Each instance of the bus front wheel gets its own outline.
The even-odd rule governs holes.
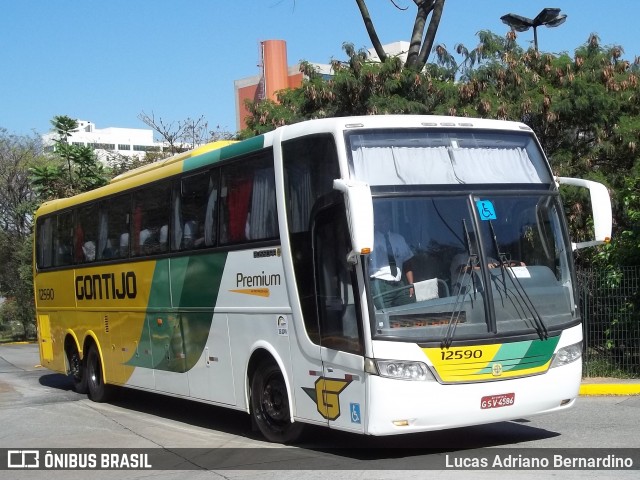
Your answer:
[[[260,431],[268,441],[279,443],[290,443],[295,441],[301,436],[304,427],[303,423],[291,421],[287,387],[279,367],[272,362],[259,367],[253,376],[251,384],[251,414]]]
[[[105,384],[103,378],[103,370],[99,352],[96,345],[94,343],[89,349],[86,361],[86,372],[87,378],[88,396],[92,401],[99,402],[106,402],[110,397],[111,390],[110,386]]]

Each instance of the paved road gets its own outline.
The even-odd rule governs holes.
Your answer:
[[[248,416],[242,413],[159,395],[127,390],[111,404],[97,404],[74,392],[69,378],[38,366],[37,347],[33,345],[0,345],[0,449],[25,449],[90,449],[127,448],[134,452],[149,451],[162,454],[162,461],[190,471],[133,471],[0,471],[0,478],[46,478],[85,479],[89,473],[92,478],[150,478],[154,479],[245,478],[276,479],[299,478],[303,469],[305,478],[429,478],[496,478],[500,471],[446,471],[446,455],[451,466],[467,457],[477,461],[484,455],[514,456],[538,458],[546,452],[564,452],[559,449],[579,449],[592,455],[599,452],[584,450],[591,448],[632,448],[636,466],[640,463],[640,435],[636,432],[640,421],[640,396],[607,396],[581,397],[575,408],[563,413],[489,425],[398,437],[371,438],[314,428],[304,444],[293,448],[270,444],[252,431]],[[519,469],[508,471],[509,477],[538,479],[547,476],[566,478],[636,478],[639,471],[535,471]],[[225,464],[238,467],[233,469],[201,470],[205,466]],[[425,466],[442,465],[443,470],[423,470]]]

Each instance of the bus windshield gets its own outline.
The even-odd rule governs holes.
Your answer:
[[[570,269],[570,248],[560,220],[561,209],[557,196],[546,191],[515,194],[499,190],[490,194],[427,194],[374,198],[374,249],[366,263],[366,275],[373,308],[372,330],[377,337],[405,338],[414,341],[438,341],[448,343],[455,340],[538,333],[542,337],[550,331],[566,327],[577,320],[577,315]]]

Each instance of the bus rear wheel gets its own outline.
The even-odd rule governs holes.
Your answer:
[[[69,366],[69,370],[74,383],[74,389],[77,393],[84,394],[88,393],[88,387],[86,367],[78,351],[75,347],[71,347],[71,350],[67,351],[67,357]]]
[[[86,361],[86,369],[88,392],[88,397],[93,401],[101,403],[107,401],[111,396],[112,388],[104,383],[103,376],[103,370],[101,360],[97,347],[94,343],[89,349]]]
[[[267,440],[276,443],[291,443],[300,438],[304,428],[303,423],[291,421],[287,387],[279,367],[273,363],[259,366],[252,379],[251,386],[251,414],[260,431]]]

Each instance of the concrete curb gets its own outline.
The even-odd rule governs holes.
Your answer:
[[[607,395],[611,396],[620,395],[640,395],[640,383],[585,383],[581,385],[579,392],[581,396],[588,396]]]

